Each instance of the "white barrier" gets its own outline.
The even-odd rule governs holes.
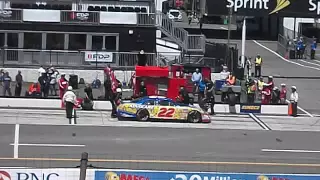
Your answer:
[[[38,109],[40,108],[45,109],[60,109],[61,107],[61,100],[57,99],[40,99],[8,98],[0,98],[0,108],[28,108],[33,109],[31,108]],[[288,113],[288,106],[286,105],[261,105],[261,114],[276,115],[287,115]],[[240,105],[235,105],[237,106],[231,107],[226,104],[216,104],[215,107],[215,112],[218,113],[223,113],[230,114],[228,113],[240,114]],[[94,109],[97,110],[111,110],[112,108],[111,103],[108,101],[95,101],[94,104]]]

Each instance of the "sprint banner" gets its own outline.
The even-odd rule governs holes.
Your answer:
[[[273,15],[291,17],[309,17],[313,18],[316,17],[320,17],[320,0],[211,0],[209,1],[207,0],[208,15],[228,15],[229,9],[230,7],[234,14],[246,16],[266,16]]]

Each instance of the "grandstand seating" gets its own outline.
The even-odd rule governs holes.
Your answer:
[[[147,13],[147,8],[143,7],[139,8],[141,7],[127,7],[111,6],[89,6],[88,9],[88,11],[100,11],[117,12],[135,12],[139,13],[139,12],[143,13]]]
[[[72,10],[72,5],[56,4],[18,4],[12,3],[11,6],[11,8],[18,9],[40,9],[57,10]]]
[[[90,5],[87,9],[89,11],[95,11],[114,12],[130,12],[143,13],[147,13],[147,9],[146,7],[142,7],[122,6],[115,6],[111,5],[107,6],[94,6]],[[18,4],[12,3],[11,6],[11,8],[16,9],[39,9],[58,10],[72,10],[72,5],[54,4]]]

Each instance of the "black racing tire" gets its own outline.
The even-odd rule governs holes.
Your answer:
[[[136,114],[136,117],[138,121],[148,121],[150,117],[150,115],[147,109],[139,109]]]
[[[196,110],[189,112],[187,117],[187,121],[190,123],[200,123],[202,120],[201,113],[198,111],[194,111]]]

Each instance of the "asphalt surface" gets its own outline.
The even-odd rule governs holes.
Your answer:
[[[287,173],[318,173],[319,165],[309,165],[318,163],[320,158],[319,153],[311,153],[265,152],[261,149],[303,149],[316,150],[320,148],[319,142],[320,134],[311,132],[283,132],[277,131],[219,130],[195,129],[149,128],[109,127],[54,126],[42,125],[20,125],[17,143],[19,158],[13,159],[13,145],[15,137],[15,125],[0,125],[0,132],[1,137],[0,142],[1,149],[0,154],[0,166],[39,167],[76,167],[79,163],[79,158],[82,152],[89,152],[90,165],[101,168],[118,168],[143,169],[209,171],[234,172],[253,172],[266,173],[270,172]]]

